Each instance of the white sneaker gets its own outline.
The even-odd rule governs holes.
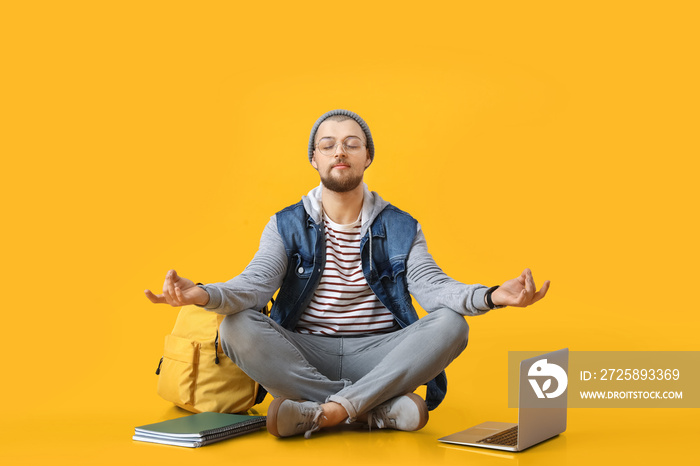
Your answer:
[[[427,406],[424,400],[413,392],[405,395],[399,396],[384,402],[368,412],[368,417],[367,421],[370,427],[386,428],[404,431],[416,431],[421,429],[427,424],[429,415]]]
[[[320,428],[321,417],[323,412],[319,403],[308,401],[295,401],[285,398],[275,398],[271,403],[268,410],[266,422],[268,432],[277,437],[287,437],[302,434],[308,439],[312,433],[318,431]]]

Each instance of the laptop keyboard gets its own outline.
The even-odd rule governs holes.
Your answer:
[[[475,443],[491,444],[507,446],[516,446],[518,439],[518,427],[517,425],[513,427],[506,430],[493,435],[482,439]]]

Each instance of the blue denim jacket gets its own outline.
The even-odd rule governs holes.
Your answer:
[[[391,205],[387,205],[371,224],[361,241],[360,247],[363,273],[370,287],[385,307],[392,312],[400,327],[406,327],[419,319],[412,303],[406,277],[406,266],[408,255],[417,231],[417,221],[408,214]],[[306,211],[302,201],[281,211],[276,214],[278,230],[283,240],[287,256],[287,271],[271,312],[271,318],[288,330],[293,330],[310,301],[322,275],[325,265],[325,235],[323,225],[316,223]],[[446,376],[444,371],[427,384],[426,404],[430,410],[436,408],[445,397],[447,384]]]

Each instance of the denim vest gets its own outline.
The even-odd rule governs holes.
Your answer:
[[[406,266],[408,255],[417,231],[417,222],[408,214],[389,204],[375,219],[361,241],[360,246],[363,273],[371,289],[386,308],[392,312],[399,326],[403,328],[418,320],[407,285]],[[303,312],[308,305],[321,278],[325,265],[326,253],[324,224],[317,224],[307,213],[301,201],[276,213],[277,226],[286,250],[288,264],[285,277],[270,314],[272,319],[288,330],[294,330]],[[434,379],[427,383],[426,404],[431,411],[442,402],[446,393],[447,382],[444,370]]]

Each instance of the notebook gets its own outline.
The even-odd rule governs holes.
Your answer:
[[[204,412],[175,419],[141,426],[135,428],[135,435],[131,438],[138,441],[194,448],[206,445],[255,431],[265,426],[266,422],[266,416],[255,416],[209,412]]]

